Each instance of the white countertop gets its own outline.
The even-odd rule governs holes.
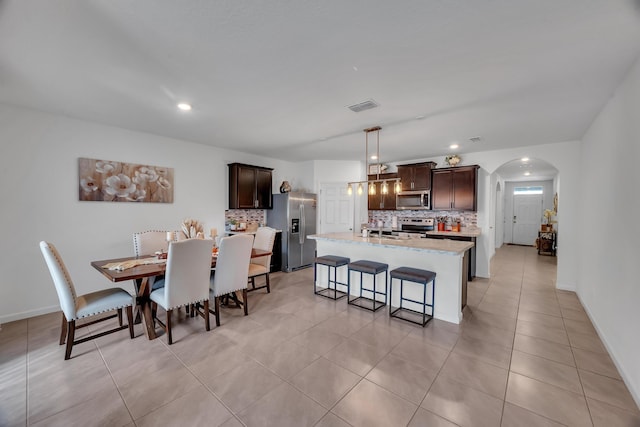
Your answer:
[[[474,237],[478,238],[481,234],[481,228],[476,227],[472,228],[463,227],[460,232],[448,231],[438,231],[436,230],[417,233],[418,234],[426,234],[427,236],[431,235],[446,236]],[[373,228],[367,228],[372,232],[377,233],[380,229],[384,232],[411,233],[416,233],[416,232],[407,231],[403,231],[399,229],[396,229],[384,227],[382,229],[375,227]]]
[[[427,231],[426,234],[427,236],[431,235],[448,236],[456,237],[454,236],[469,237],[479,237],[481,234],[481,229],[479,228],[471,229],[467,229],[463,228],[460,232],[446,231]]]
[[[249,234],[254,235],[256,234],[256,230],[250,231],[246,231],[248,230],[242,231],[235,230],[233,231],[225,231],[225,233],[229,235],[242,234]],[[282,232],[282,230],[277,229],[275,233]]]
[[[380,246],[388,248],[400,248],[426,252],[447,253],[453,255],[457,255],[464,254],[465,251],[473,247],[474,243],[470,242],[441,239],[415,238],[403,239],[394,239],[383,236],[382,238],[375,236],[364,238],[359,234],[349,232],[344,233],[335,233],[311,235],[307,238],[317,240],[324,240],[371,246]],[[454,234],[449,232],[445,234]],[[457,232],[455,234],[462,234]]]

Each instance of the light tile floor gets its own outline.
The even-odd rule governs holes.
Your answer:
[[[165,336],[153,341],[146,340],[140,326],[136,326],[137,338],[129,340],[126,331],[76,346],[71,360],[63,361],[63,348],[57,345],[60,312],[3,325],[0,334],[0,426],[40,425],[47,426],[145,426],[162,425],[245,426],[559,426],[640,426],[640,413],[574,293],[554,290],[555,258],[538,256],[533,248],[507,246],[498,251],[492,263],[492,280],[477,279],[469,284],[468,303],[461,326],[435,320],[423,328],[390,318],[385,310],[375,314],[347,305],[344,299],[336,302],[312,294],[312,269],[272,275],[272,293],[267,295],[263,290],[249,294],[250,315],[243,318],[241,309],[224,309],[221,326],[206,333],[201,319],[180,318],[174,333],[174,346],[166,345]]]

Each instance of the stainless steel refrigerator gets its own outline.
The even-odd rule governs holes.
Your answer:
[[[303,193],[291,192],[273,195],[273,209],[267,211],[267,225],[282,231],[282,271],[288,272],[312,265],[315,257],[315,240],[311,240],[306,237],[316,232],[316,209],[317,195],[310,193]]]

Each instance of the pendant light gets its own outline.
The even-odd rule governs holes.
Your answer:
[[[371,127],[371,128],[364,129],[365,135],[365,180],[362,181],[348,182],[347,186],[347,194],[352,195],[353,191],[352,186],[358,183],[357,192],[358,196],[363,194],[363,184],[367,184],[368,188],[367,193],[370,195],[377,195],[377,184],[380,183],[380,194],[389,194],[389,181],[393,182],[393,190],[395,194],[401,191],[401,184],[399,178],[387,179],[381,179],[380,177],[381,167],[379,151],[380,146],[379,135],[381,128],[380,126]],[[369,133],[371,133],[376,131],[376,142],[375,153],[370,158],[369,153]],[[376,173],[375,178],[371,179],[369,177],[370,166],[369,159],[376,159],[375,170]]]

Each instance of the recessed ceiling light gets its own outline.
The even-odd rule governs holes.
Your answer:
[[[373,160],[377,160],[378,158],[378,156],[376,155],[372,155],[370,158]]]
[[[520,161],[524,162],[528,162],[530,159],[528,157],[524,157],[520,159],[522,160]]]
[[[177,106],[180,110],[185,111],[191,111],[192,107],[190,104],[186,103],[178,103]]]
[[[459,148],[459,145],[455,143],[453,144],[452,144],[448,147],[451,149],[455,149]]]
[[[529,176],[531,173],[528,171],[524,173],[525,176]]]

